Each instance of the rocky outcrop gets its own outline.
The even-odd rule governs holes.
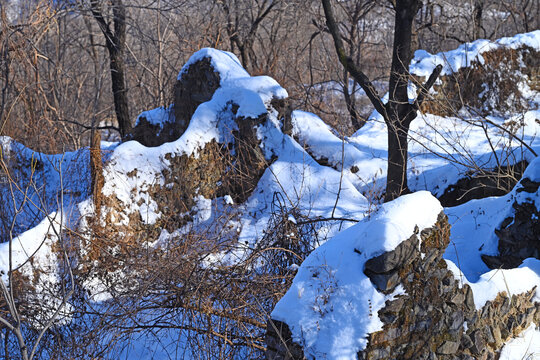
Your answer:
[[[163,175],[170,187],[166,188],[158,186],[151,192],[165,218],[171,219],[171,225],[177,226],[182,223],[186,213],[190,211],[194,205],[194,199],[198,194],[208,199],[230,195],[235,203],[242,203],[250,196],[269,163],[265,158],[262,150],[259,146],[260,142],[256,134],[256,127],[266,121],[266,115],[258,118],[246,118],[236,117],[236,108],[231,106],[227,114],[232,117],[239,128],[232,132],[233,140],[230,144],[224,144],[213,141],[209,143],[199,152],[198,157],[183,155],[177,156],[171,155],[166,158],[171,164],[170,168],[165,169]]]
[[[519,185],[515,188],[516,197],[512,204],[513,213],[503,221],[495,232],[499,240],[498,245],[499,255],[495,256],[482,255],[482,259],[491,269],[502,268],[506,269],[516,267],[520,265],[524,259],[531,257],[540,259],[540,213],[533,197],[538,197],[540,184],[539,179],[532,180],[527,177],[520,181]]]
[[[132,132],[132,139],[136,140],[146,146],[158,146],[164,143],[176,140],[184,133],[188,126],[192,116],[199,105],[211,99],[214,93],[220,85],[220,74],[213,68],[210,57],[206,57],[193,63],[182,72],[174,87],[174,104],[171,111],[167,112],[166,119],[162,119],[158,124],[151,121],[144,116],[140,116],[137,123]]]
[[[482,61],[474,60],[470,67],[463,67],[451,74],[440,76],[438,84],[434,85],[432,96],[423,103],[421,109],[422,111],[442,116],[455,116],[462,107],[473,109],[483,116],[495,113],[506,113],[510,110],[515,112],[522,111],[527,105],[522,92],[524,82],[532,89],[537,90],[539,86],[537,69],[539,60],[539,51],[526,45],[515,49],[505,46],[481,53]]]
[[[393,250],[366,261],[364,272],[380,292],[391,293],[400,284],[405,292],[388,301],[378,314],[384,328],[369,335],[367,347],[358,353],[358,358],[368,360],[391,359],[495,359],[504,342],[517,335],[532,323],[540,321],[540,304],[532,301],[536,289],[509,297],[504,292],[478,310],[475,305],[473,292],[469,286],[458,281],[448,268],[442,256],[449,242],[450,227],[445,215],[441,213],[435,226],[416,233]],[[292,343],[289,329],[282,323],[275,327],[275,321],[268,324],[267,337],[267,359],[301,359],[305,356],[297,350],[300,345]]]
[[[467,174],[455,184],[448,186],[443,195],[438,198],[441,203],[444,207],[451,207],[460,205],[474,199],[480,199],[492,196],[502,196],[508,193],[517,183],[528,165],[528,161],[521,161],[515,164],[493,169],[489,169],[477,174]]]
[[[205,57],[200,60],[195,62],[182,72],[174,87],[174,112],[175,120],[181,133],[183,133],[189,124],[191,117],[199,105],[211,99],[214,93],[220,85],[220,74],[213,68],[210,57]]]

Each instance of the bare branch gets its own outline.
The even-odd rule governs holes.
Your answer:
[[[426,82],[421,88],[413,105],[413,107],[417,110],[419,109],[423,102],[426,96],[430,89],[434,84],[440,74],[442,70],[443,66],[439,64],[434,69],[432,73]]]
[[[322,0],[322,2],[326,18],[327,27],[333,38],[337,54],[340,62],[344,67],[358,83],[362,88],[377,111],[386,118],[386,109],[377,91],[367,76],[359,69],[351,58],[346,55],[339,29],[336,23],[331,5],[329,0]]]

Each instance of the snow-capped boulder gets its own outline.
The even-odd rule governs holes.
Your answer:
[[[133,130],[133,139],[146,146],[158,146],[164,143],[176,140],[185,132],[195,111],[199,105],[210,100],[220,86],[222,77],[226,76],[224,69],[219,67],[219,61],[224,61],[227,67],[246,76],[249,76],[241,66],[234,55],[213,49],[203,49],[192,56],[179,73],[174,89],[174,104],[166,108],[163,107],[144,112],[138,116],[136,124]]]
[[[474,291],[476,284],[470,285],[454,273],[455,269],[442,258],[450,240],[450,226],[437,200],[428,194],[421,192],[402,197],[384,205],[367,219],[341,233],[313,252],[303,263],[291,288],[276,307],[267,327],[267,359],[444,359],[493,359],[507,341],[540,321],[540,307],[533,284],[521,292],[509,296],[504,291],[483,300],[483,295]]]

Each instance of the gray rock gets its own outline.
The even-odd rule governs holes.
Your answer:
[[[365,264],[365,272],[380,274],[387,273],[402,267],[412,262],[419,255],[418,246],[418,239],[415,234],[413,236],[399,245],[392,251],[386,252],[374,258],[368,260]]]
[[[397,272],[392,272],[387,274],[366,274],[378,290],[384,292],[392,292],[397,286],[400,282],[399,276]]]
[[[448,355],[452,355],[456,354],[459,348],[459,344],[458,342],[450,341],[444,341],[442,345],[437,348],[437,353],[439,354]]]
[[[483,334],[481,330],[477,330],[472,333],[470,337],[472,341],[472,345],[470,348],[471,352],[476,355],[480,355],[485,348],[486,346],[486,342],[483,336]]]

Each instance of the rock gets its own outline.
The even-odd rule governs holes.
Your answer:
[[[470,337],[472,342],[472,347],[471,345],[470,349],[473,354],[480,355],[485,348],[486,346],[486,342],[484,338],[483,334],[481,330],[476,330],[476,331],[472,333]]]
[[[476,306],[474,302],[474,298],[472,290],[468,284],[464,285],[466,299],[465,300],[465,305],[468,311],[474,311],[476,310]]]
[[[456,354],[459,348],[459,344],[458,342],[448,341],[444,341],[442,345],[440,345],[437,349],[437,353],[439,354],[448,355],[452,355]]]
[[[472,347],[474,345],[472,340],[470,336],[466,334],[463,334],[461,338],[461,345],[464,349],[468,349]]]
[[[266,345],[267,345],[266,358],[268,360],[300,360],[305,359],[302,348],[292,340],[292,335],[288,326],[288,325],[280,321],[274,320],[270,320],[267,322]]]
[[[368,275],[370,279],[377,289],[382,292],[392,292],[400,282],[400,278],[397,272],[392,272],[385,274],[372,274]]]
[[[392,251],[384,253],[374,258],[368,260],[365,264],[364,272],[370,279],[377,288],[379,290],[386,293],[392,292],[399,283],[401,279],[399,278],[398,271],[410,263],[419,256],[418,245],[418,239],[416,235],[412,235],[408,240],[404,241]]]
[[[495,343],[495,341],[494,337],[492,333],[492,329],[490,326],[486,325],[484,327],[483,336],[486,342],[489,343]]]
[[[368,260],[365,264],[365,272],[368,272],[378,274],[387,273],[402,267],[413,261],[418,254],[418,239],[415,234],[412,237],[398,245],[395,250],[383,254],[374,258]]]
[[[150,122],[147,118],[142,115],[139,117],[137,125],[133,128],[132,135],[132,139],[137,141],[146,146],[159,146],[166,142],[170,142],[179,138],[185,131],[189,125],[190,120],[196,109],[200,104],[211,99],[214,93],[220,85],[220,77],[213,67],[210,58],[207,57],[193,63],[182,73],[180,78],[176,83],[174,90],[174,104],[171,109],[164,110],[167,118],[158,125]]]
[[[516,179],[520,178],[528,164],[526,160],[510,166],[508,169],[494,169],[486,170],[478,174],[469,174],[461,179],[455,184],[448,186],[443,195],[439,197],[441,204],[446,207],[451,207],[463,204],[474,199],[480,199],[492,196],[501,196],[507,194],[516,184]]]
[[[528,178],[523,178],[520,182],[521,187],[516,190],[518,193],[524,191],[528,193],[534,193],[539,190],[538,189],[540,186],[540,182],[534,181]]]
[[[460,292],[453,295],[450,300],[451,303],[458,306],[463,304],[464,303],[466,298],[465,296],[466,295],[461,292]]]
[[[181,74],[180,78],[176,83],[174,89],[174,116],[180,135],[187,129],[190,120],[197,107],[204,102],[209,101],[220,85],[221,80],[219,75],[212,66],[210,57],[206,57],[193,63]]]
[[[448,316],[448,323],[447,321],[448,326],[448,330],[451,332],[456,332],[460,330],[463,326],[464,321],[464,315],[462,311],[452,311]]]
[[[367,261],[364,271],[379,291],[388,293],[400,283],[405,292],[392,300],[386,301],[385,306],[377,313],[383,324],[382,330],[369,334],[367,347],[358,353],[358,359],[401,359],[405,360],[430,359],[448,360],[453,359],[492,359],[505,341],[527,328],[532,322],[540,319],[540,303],[533,303],[536,289],[520,294],[514,294],[511,300],[504,292],[499,294],[480,309],[476,309],[472,290],[469,285],[460,283],[448,269],[442,255],[450,241],[446,217],[441,216],[434,227],[419,234],[422,238],[421,251],[418,251],[418,237],[414,234],[393,251],[385,253]]]
[[[494,344],[495,348],[499,348],[502,344],[503,342],[501,334],[500,328],[496,326],[496,327],[491,328],[492,333],[494,340]]]
[[[512,207],[513,214],[505,219],[494,232],[499,240],[498,245],[499,255],[495,256],[482,255],[482,259],[491,269],[502,268],[506,269],[518,267],[524,259],[531,257],[540,258],[540,212],[533,201],[527,196],[516,195],[517,199],[513,202]],[[540,182],[534,181],[528,178],[523,178],[516,187],[516,194],[524,193],[528,194],[537,193],[540,186]]]

